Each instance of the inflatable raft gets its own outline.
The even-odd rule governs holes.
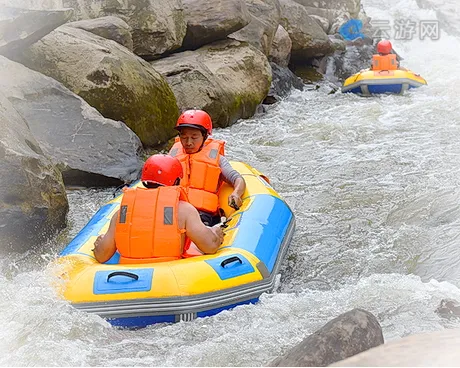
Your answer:
[[[409,70],[388,70],[373,71],[368,69],[355,74],[346,79],[342,87],[342,92],[347,93],[353,93],[365,96],[369,96],[375,94],[403,94],[406,90],[419,87],[427,84],[426,80],[419,75]]]
[[[231,162],[232,166],[244,176],[247,186],[242,206],[237,212],[227,205],[227,198],[233,189],[225,183],[220,192],[221,205],[228,219],[223,243],[215,255],[206,255],[165,262],[146,264],[119,264],[118,252],[104,264],[97,263],[93,254],[93,244],[98,235],[106,232],[112,215],[119,207],[121,195],[104,205],[66,247],[54,263],[60,279],[56,286],[60,294],[79,310],[98,314],[116,326],[137,328],[156,323],[186,321],[201,317],[210,316],[239,305],[257,302],[262,293],[269,292],[274,288],[276,275],[288,248],[295,226],[295,218],[289,207],[270,185],[267,179],[255,169],[241,162]]]

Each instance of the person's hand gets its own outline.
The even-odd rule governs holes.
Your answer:
[[[223,243],[224,234],[222,229],[221,224],[217,224],[210,228],[218,239],[218,243],[219,245]]]
[[[242,203],[242,201],[241,197],[234,192],[233,192],[229,195],[228,200],[228,205],[233,208],[237,210],[241,207]]]

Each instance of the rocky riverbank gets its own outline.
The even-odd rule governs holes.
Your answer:
[[[210,2],[205,0],[159,0],[114,2],[87,0],[0,0],[0,74],[3,138],[1,142],[3,183],[0,200],[0,243],[13,249],[37,241],[36,237],[66,226],[67,201],[64,185],[104,186],[121,184],[137,178],[146,150],[164,148],[175,134],[173,127],[181,110],[193,107],[208,110],[216,127],[226,127],[241,119],[252,117],[262,103],[273,103],[286,96],[292,87],[300,89],[326,70],[326,64],[333,65],[337,75],[350,74],[355,70],[342,70],[340,61],[354,45],[345,41],[338,32],[340,26],[350,18],[367,19],[358,0],[325,1],[299,0],[231,0]],[[364,61],[355,62],[356,70],[362,67]],[[37,163],[30,169],[31,160]]]

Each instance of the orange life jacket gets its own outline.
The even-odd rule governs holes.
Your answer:
[[[398,69],[398,65],[397,61],[396,56],[395,54],[392,54],[382,55],[377,54],[372,56],[372,70],[394,70]]]
[[[175,157],[181,162],[183,170],[183,177],[180,184],[186,190],[189,201],[195,208],[212,213],[217,212],[219,206],[218,201],[218,193],[221,183],[220,177],[221,171],[219,164],[220,156],[224,154],[224,141],[208,138],[200,151],[194,154],[187,154],[184,150],[179,138],[177,137],[175,143],[170,151],[170,155]]]
[[[137,188],[132,188],[125,191],[121,203],[115,231],[115,241],[120,257],[120,263],[145,263],[167,261],[181,258],[182,252],[182,235],[186,229],[180,229],[178,223],[178,208],[179,200],[187,201],[187,197],[183,189],[177,185],[169,187],[160,187],[155,189]]]

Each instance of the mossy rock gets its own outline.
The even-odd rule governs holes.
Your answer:
[[[175,134],[174,127],[179,114],[175,96],[163,76],[154,70],[150,64],[138,57],[122,46],[113,41],[105,39],[81,29],[64,26],[51,33],[24,52],[19,61],[30,68],[40,72],[59,81],[94,107],[106,118],[122,121],[136,133],[145,147],[154,147],[166,142]]]

